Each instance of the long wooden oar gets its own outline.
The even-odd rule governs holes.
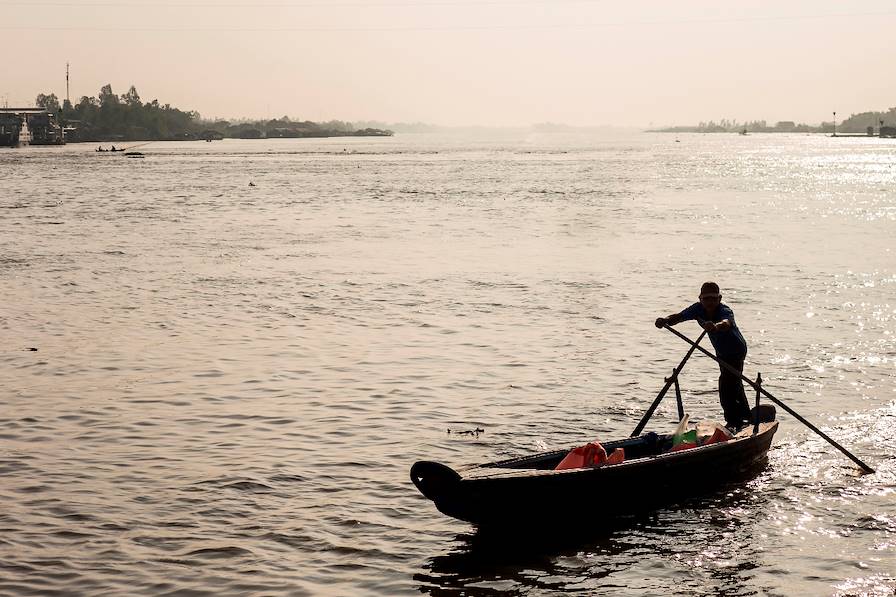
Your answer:
[[[654,412],[671,386],[676,382],[678,375],[696,348],[698,348],[697,344],[702,340],[706,333],[704,329],[704,331],[693,345],[688,351],[678,366],[673,371],[673,375],[667,379],[665,385],[660,392],[632,433],[630,437],[636,437],[641,433]]]
[[[761,393],[831,444],[854,462],[867,473],[875,473],[874,469],[863,462],[792,409],[785,404],[762,387],[746,377],[738,370],[718,358],[705,349],[699,346],[692,340],[668,325],[664,325],[665,328],[685,341],[692,345],[692,349],[696,348],[717,362],[731,373],[738,376],[743,381],[747,383],[756,390]]]
[[[125,148],[121,148],[125,151],[129,151],[136,148],[146,146],[153,142],[151,140],[150,142],[146,142],[131,146]]]

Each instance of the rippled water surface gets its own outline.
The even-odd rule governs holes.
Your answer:
[[[138,160],[81,147],[0,149],[0,530],[0,594],[414,595],[894,595],[896,575],[896,141],[779,135],[509,135],[492,137],[398,136],[392,138],[150,144]],[[784,412],[766,470],[745,485],[586,533],[559,533],[555,540],[495,537],[442,515],[409,483],[408,467],[419,458],[459,465],[628,435],[687,346],[652,325],[653,319],[688,305],[706,279],[718,280],[750,346],[746,374],[761,372],[768,389],[878,470],[867,475]],[[719,418],[715,365],[695,356],[681,378],[691,417]],[[650,422],[655,431],[674,427],[675,401],[668,400]],[[589,510],[587,494],[571,505],[600,520],[613,513]],[[679,327],[696,337],[696,324]]]

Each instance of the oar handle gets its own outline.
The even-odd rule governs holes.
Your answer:
[[[730,365],[721,360],[683,334],[682,334],[667,324],[663,326],[671,332],[679,337],[714,360],[731,373],[738,376],[741,380],[747,383],[757,391],[761,393],[831,444],[858,465],[867,473],[875,473],[874,469],[863,462],[795,411],[789,407],[762,387],[743,375],[742,373]]]

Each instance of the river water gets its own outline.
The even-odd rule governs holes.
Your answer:
[[[834,139],[818,135],[507,134],[398,136],[394,138],[156,143],[141,147],[144,160],[96,153],[86,145],[0,150],[0,504],[0,594],[355,595],[894,595],[896,586],[896,139]],[[765,471],[745,485],[617,523],[599,533],[534,540],[503,540],[441,515],[412,485],[407,474],[413,461],[479,462],[628,435],[688,346],[652,322],[693,302],[702,281],[717,280],[750,346],[746,374],[761,372],[769,390],[877,470],[869,476],[779,408],[780,427]],[[693,419],[721,417],[715,390],[717,367],[706,357],[694,356],[681,376],[685,403]],[[663,432],[674,428],[675,400],[666,400],[648,427]],[[569,504],[595,520],[612,519],[613,512],[592,511],[584,494]],[[699,331],[692,322],[678,327],[693,338]]]

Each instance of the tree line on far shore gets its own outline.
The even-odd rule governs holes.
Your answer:
[[[356,129],[351,123],[336,121],[317,123],[309,121],[295,122],[286,117],[270,120],[230,122],[223,120],[207,121],[197,111],[184,111],[158,101],[143,102],[134,86],[120,96],[112,92],[111,84],[102,87],[97,97],[84,96],[73,106],[67,99],[61,103],[55,94],[39,94],[34,101],[36,105],[58,115],[59,123],[69,129],[66,136],[69,141],[187,140],[233,138],[270,138],[353,136],[389,136],[392,131],[370,128]]]
[[[677,126],[655,129],[651,132],[694,132],[705,133],[728,132],[777,132],[800,133],[834,133],[835,121],[824,122],[817,126],[812,126],[802,123],[798,124],[792,121],[780,121],[772,126],[763,120],[740,122],[733,120],[723,119],[718,122],[713,121],[701,122],[697,125]],[[871,111],[852,115],[841,122],[836,123],[836,133],[866,133],[870,126],[877,132],[883,120],[883,126],[896,126],[896,106],[884,112]]]

